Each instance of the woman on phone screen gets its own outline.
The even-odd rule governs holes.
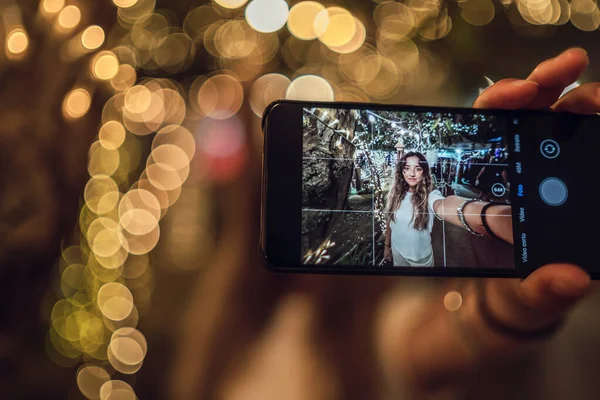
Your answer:
[[[439,190],[435,190],[428,162],[424,155],[414,150],[403,155],[398,163],[391,188],[388,194],[386,210],[388,216],[386,233],[384,258],[388,260],[393,259],[393,266],[431,267],[435,265],[431,234],[435,217],[463,228],[472,234],[478,236],[489,235],[512,244],[512,227],[510,206],[479,201],[456,196],[449,196],[445,198]]]

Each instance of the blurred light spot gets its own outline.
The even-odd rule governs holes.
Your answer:
[[[224,74],[220,74],[212,77],[205,81],[199,90],[197,100],[199,108],[204,114],[212,118],[219,119],[226,119],[238,112],[243,102],[243,89],[240,83],[234,77]]]
[[[87,183],[84,189],[84,199],[86,204],[91,211],[99,215],[104,214],[115,208],[119,199],[119,190],[114,180],[107,176],[103,175],[98,175],[92,177]]]
[[[343,76],[349,81],[362,85],[368,83],[377,75],[382,63],[382,57],[372,45],[366,44],[357,51],[347,54],[341,54],[338,59],[338,67]]]
[[[232,9],[238,8],[243,6],[243,5],[247,3],[248,0],[214,0],[217,4],[225,8]]]
[[[170,191],[154,186],[147,178],[147,174],[145,174],[145,178],[138,181],[133,187],[149,191],[156,197],[160,204],[162,212],[161,213],[161,218],[163,217],[167,209],[175,203],[178,199],[181,192],[181,187],[179,187]]]
[[[63,104],[62,110],[65,117],[69,119],[77,119],[82,117],[88,112],[91,105],[91,97],[90,93],[86,90],[82,88],[78,88],[73,90],[66,95]]]
[[[94,236],[93,242],[92,249],[95,254],[100,257],[110,257],[116,254],[120,250],[121,246],[120,241],[118,237],[116,229],[104,229]]]
[[[178,170],[174,167],[170,165],[162,163],[152,163],[146,167],[146,173],[151,184],[157,188],[162,190],[169,191],[173,190],[182,186],[189,172],[189,167],[187,167],[182,170]]]
[[[137,0],[113,0],[113,3],[117,6],[121,8],[128,8],[133,6],[139,1]]]
[[[132,387],[127,383],[123,381],[119,380],[111,380],[102,385],[100,389],[100,400],[138,400]]]
[[[136,114],[140,114],[147,110],[151,103],[152,99],[152,95],[149,89],[142,85],[138,85],[133,87],[125,93],[124,104],[125,108],[130,112]]]
[[[138,0],[132,5],[128,7],[118,8],[118,16],[120,24],[130,28],[133,25],[139,21],[147,20],[149,16],[153,14],[156,6],[156,0]]]
[[[102,367],[87,364],[79,368],[77,375],[77,384],[81,392],[87,399],[94,400],[100,399],[100,387],[111,379],[109,375]]]
[[[449,311],[456,311],[461,307],[462,303],[462,297],[460,293],[455,291],[449,291],[444,297],[443,304],[444,302],[444,307]]]
[[[57,21],[60,27],[65,30],[70,30],[76,27],[80,23],[81,19],[81,11],[76,5],[70,5],[63,8],[60,12],[58,16]]]
[[[136,71],[131,65],[127,64],[123,64],[119,66],[117,73],[111,80],[111,85],[116,91],[123,92],[131,88],[135,84],[137,76],[136,75]]]
[[[133,48],[133,47],[121,45],[116,47],[111,50],[117,57],[121,65],[127,64],[134,68],[138,67],[140,63],[139,58],[140,58],[137,49]]]
[[[122,124],[117,121],[113,121],[108,122],[101,127],[99,134],[99,141],[101,145],[105,148],[109,150],[115,150],[119,148],[123,143],[125,139],[126,134],[125,129]]]
[[[380,99],[388,98],[396,93],[399,88],[399,85],[401,77],[398,73],[396,66],[389,58],[383,57],[381,60],[381,65],[376,76],[366,84],[362,85],[363,90],[370,96]]]
[[[107,329],[113,332],[124,327],[133,328],[137,326],[139,322],[139,316],[140,318],[139,312],[137,308],[134,303],[131,313],[124,319],[119,321],[114,321],[104,317],[103,318],[104,323]],[[130,257],[136,257],[135,255]]]
[[[116,76],[119,69],[119,63],[117,58],[115,54],[109,51],[105,51],[96,55],[92,63],[93,67],[93,73],[96,78],[103,80],[109,80]]]
[[[451,17],[447,15],[447,12],[443,12],[436,18],[430,21],[427,25],[422,27],[419,31],[420,36],[425,39],[430,41],[437,40],[441,39],[449,34],[452,28],[452,21]]]
[[[118,234],[121,245],[132,255],[143,255],[148,253],[154,249],[158,243],[160,236],[160,226],[157,224],[151,232],[143,235],[135,235],[122,228],[119,229]]]
[[[214,45],[216,50],[222,57],[230,59],[237,59],[244,58],[250,55],[257,47],[258,35],[245,21],[234,20],[230,20],[218,26],[214,36]]]
[[[92,143],[88,152],[88,171],[90,176],[101,175],[111,176],[118,168],[120,160],[119,152],[113,149],[108,149],[101,145],[100,141]]]
[[[330,49],[338,53],[346,54],[354,52],[358,50],[362,46],[365,41],[366,37],[366,30],[362,22],[358,18],[354,18],[355,23],[356,27],[355,33],[349,42],[341,46],[329,46]]]
[[[493,20],[495,13],[495,7],[491,0],[467,0],[459,3],[459,5],[462,9],[461,14],[462,18],[467,22],[473,25],[478,26],[486,25]]]
[[[330,83],[321,77],[314,75],[303,75],[293,80],[287,89],[286,94],[286,99],[299,100],[324,101],[334,101],[334,91]]]
[[[388,1],[382,3],[377,6],[374,12],[374,19],[377,26],[379,27],[378,34],[384,37],[394,40],[401,40],[405,38],[410,37],[417,27],[417,23],[415,15],[410,7],[402,3]]]
[[[118,371],[125,374],[132,374],[138,371],[141,367],[144,357],[144,353],[142,347],[134,339],[127,337],[114,337],[111,341],[108,348],[108,358],[112,366]]]
[[[45,13],[50,14],[55,14],[62,10],[65,4],[65,0],[43,0],[41,4],[42,9]]]
[[[247,21],[250,26],[257,31],[265,33],[275,32],[281,29],[286,24],[289,13],[289,7],[285,0],[252,0],[246,8],[245,15]]]
[[[85,29],[83,33],[81,38],[82,44],[85,48],[90,50],[94,50],[100,47],[104,42],[105,38],[105,34],[103,29],[100,26],[94,25]]]
[[[209,26],[222,18],[213,6],[208,5],[204,5],[193,9],[186,16],[183,23],[183,31],[196,43],[203,43],[204,35]]]
[[[251,109],[258,117],[262,117],[265,108],[271,103],[276,100],[285,99],[286,92],[291,82],[289,78],[281,74],[275,73],[271,73],[262,76],[255,81],[250,89],[249,102]]]
[[[396,67],[399,73],[406,73],[415,70],[419,64],[421,57],[419,49],[413,41],[407,38],[399,41],[394,41],[384,38],[380,38],[377,45],[380,53],[392,61]],[[369,75],[369,72],[363,69],[363,73]],[[364,67],[366,66],[363,62],[361,65]]]
[[[350,42],[355,35],[357,27],[354,18],[350,12],[343,8],[339,7],[330,7],[325,10],[320,12],[315,19],[315,29],[318,35],[319,40],[329,47],[337,47],[345,45]]]
[[[339,88],[335,95],[336,100],[342,102],[369,102],[370,100],[368,96],[364,92],[358,88],[350,85],[344,85]]]
[[[140,189],[135,189],[127,192],[120,201],[119,210],[120,224],[129,232],[135,235],[143,235],[152,231],[158,224],[161,214],[161,209],[159,201],[151,192]]]
[[[310,40],[318,38],[318,34],[315,28],[315,18],[323,11],[325,11],[325,7],[316,1],[301,1],[290,8],[288,17],[287,26],[291,34],[297,38],[303,40]],[[318,30],[322,31],[325,29],[321,28]]]
[[[154,60],[160,68],[168,72],[173,73],[181,72],[191,64],[195,53],[195,48],[193,45],[192,39],[184,33],[172,33],[159,40],[156,46],[152,48],[151,52]]]
[[[195,166],[200,173],[210,181],[224,183],[238,176],[245,164],[247,159],[246,148],[246,140],[244,126],[239,119],[234,117],[226,120],[216,120],[206,119],[202,121],[196,136],[196,140],[200,156],[196,157]]]
[[[68,298],[75,294],[78,291],[84,288],[84,278],[85,266],[81,264],[72,264],[67,266],[64,270],[61,275],[61,287],[64,297]]]
[[[6,48],[7,55],[11,58],[11,55],[22,55],[27,49],[29,45],[29,39],[27,34],[24,29],[18,28],[13,30],[7,35]]]
[[[133,298],[131,293],[127,287],[122,284],[115,282],[110,282],[103,285],[98,292],[98,296],[97,303],[103,315],[112,320],[118,321],[124,319],[130,314],[133,307]]]
[[[594,0],[574,0],[570,3],[571,11],[570,21],[574,26],[583,31],[590,32],[598,29],[600,25],[600,11],[597,4]]]
[[[155,136],[152,142],[152,150],[153,150],[162,145],[170,144],[178,147],[186,154],[188,162],[192,160],[195,154],[196,144],[193,136],[190,131],[183,127],[178,125],[170,125],[160,130]]]

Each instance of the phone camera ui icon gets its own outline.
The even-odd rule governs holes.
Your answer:
[[[549,159],[555,159],[560,153],[560,147],[556,141],[549,139],[547,139],[542,142],[540,146],[540,150],[543,156]]]
[[[493,195],[497,197],[501,197],[506,193],[506,189],[505,186],[500,183],[494,183],[496,184],[492,185],[491,191]]]

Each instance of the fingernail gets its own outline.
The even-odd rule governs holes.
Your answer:
[[[529,86],[533,87],[537,87],[539,86],[537,83],[537,82],[529,80],[518,80],[510,83],[513,85],[517,87],[525,87]]]
[[[579,280],[575,280],[571,278],[559,278],[552,281],[551,286],[551,290],[557,294],[561,296],[574,297],[583,295],[589,286],[589,281]]]

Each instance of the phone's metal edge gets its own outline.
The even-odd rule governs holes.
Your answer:
[[[261,212],[259,250],[263,260],[263,267],[273,273],[292,273],[326,275],[358,275],[391,276],[430,277],[450,278],[454,277],[477,278],[524,278],[516,267],[512,270],[505,269],[496,271],[492,268],[481,269],[477,268],[470,269],[464,268],[419,268],[401,267],[380,269],[376,267],[368,268],[353,266],[346,266],[342,269],[326,266],[320,266],[310,267],[302,264],[292,267],[282,267],[273,265],[266,254],[265,247],[266,236],[264,219],[266,202],[265,203],[267,175],[266,160],[267,133],[266,120],[269,112],[278,104],[308,104],[319,107],[353,108],[390,109],[401,107],[406,111],[420,112],[427,111],[431,108],[438,110],[448,110],[448,112],[467,112],[471,113],[475,110],[490,114],[497,113],[509,113],[515,116],[529,113],[533,110],[515,109],[513,110],[490,108],[477,109],[469,107],[435,106],[400,104],[367,103],[353,102],[337,102],[286,100],[280,99],[272,102],[265,108],[261,120],[261,127],[263,134],[263,141],[261,195]],[[548,115],[556,114],[549,109],[534,110],[537,114]],[[592,280],[600,279],[600,273],[588,272]]]

